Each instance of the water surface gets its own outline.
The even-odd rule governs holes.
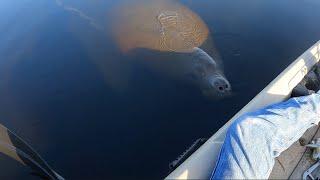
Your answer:
[[[145,57],[123,53],[109,31],[111,23],[110,11],[123,1],[100,0],[81,0],[77,1],[65,0],[2,0],[0,7],[0,122],[18,134],[36,149],[58,173],[68,179],[122,179],[126,178],[157,179],[165,177],[168,172],[168,163],[172,161],[196,139],[202,137],[209,137],[261,90],[298,56],[320,39],[320,3],[312,0],[271,0],[267,1],[245,0],[236,1],[230,0],[185,0],[179,2],[198,14],[208,27],[214,48],[207,53],[214,57],[218,51],[223,64],[225,74],[233,87],[233,97],[217,100],[210,100],[203,96],[197,88],[166,76],[149,68],[139,61]],[[30,170],[1,154],[1,179],[39,179],[30,174]]]

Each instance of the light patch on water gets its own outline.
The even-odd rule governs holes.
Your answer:
[[[70,6],[65,5],[61,0],[55,0],[56,4],[61,7],[65,10],[70,12],[78,16],[86,21],[91,25],[98,30],[103,30],[103,27],[96,22],[96,20],[87,15],[83,12],[78,9],[75,8]]]

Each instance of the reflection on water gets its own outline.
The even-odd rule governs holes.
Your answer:
[[[61,7],[67,11],[68,11],[75,14],[76,15],[85,20],[89,22],[88,23],[99,30],[103,30],[103,27],[97,23],[94,19],[90,17],[80,10],[70,6],[64,4],[62,0],[55,0],[56,4]]]
[[[320,38],[320,32],[314,21],[320,18],[319,3],[312,1],[258,1],[250,0],[246,1],[184,0],[178,1],[160,0],[156,1],[102,0],[51,0],[46,1],[30,0],[6,0],[0,2],[0,78],[0,122],[11,129],[33,146],[53,168],[67,179],[118,179],[123,178],[160,179],[168,173],[168,163],[174,159],[197,138],[210,136],[292,61],[298,55]],[[234,95],[230,98],[219,100],[209,100],[199,92],[218,79],[213,76],[217,71],[222,77],[226,76],[232,84]],[[0,161],[1,172],[0,179],[34,179],[27,171],[13,161],[5,158]],[[223,60],[224,72],[218,57],[218,49]],[[194,81],[197,75],[201,75],[203,81]],[[199,83],[192,86],[184,81]]]

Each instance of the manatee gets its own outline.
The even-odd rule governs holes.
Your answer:
[[[142,64],[146,67],[153,72],[174,80],[177,80],[184,83],[192,85],[199,89],[207,97],[213,99],[220,99],[231,95],[231,86],[229,82],[224,75],[218,63],[210,56],[204,51],[200,48],[195,47],[192,51],[188,52],[162,52],[154,50],[145,49],[141,48],[133,50],[129,55],[134,56],[135,61]]]
[[[217,62],[210,56],[204,51],[200,48],[195,47],[190,55],[192,60],[191,66],[193,66],[193,68],[187,75],[193,83],[199,86],[203,94],[210,97],[216,98],[220,98],[230,94],[231,92],[231,86],[229,82],[224,75]]]
[[[185,80],[199,87],[204,95],[211,97],[223,97],[230,94],[231,90],[231,85],[223,74],[222,68],[213,58],[200,48],[203,43],[208,39],[209,33],[208,28],[202,19],[195,13],[183,5],[173,0],[133,0],[120,4],[115,10],[112,16],[113,21],[112,28],[113,36],[120,50],[124,53],[129,53],[133,51],[140,52],[142,59],[147,59],[152,62],[146,62],[154,69],[166,75],[170,75],[173,78]],[[145,51],[149,51],[155,55],[146,57]]]

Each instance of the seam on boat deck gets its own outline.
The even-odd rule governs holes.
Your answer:
[[[290,178],[296,170],[298,166],[301,162],[308,149],[306,147],[302,157],[299,159],[299,161],[294,168],[294,169],[291,173],[289,177]],[[318,128],[317,129],[316,133],[312,136],[312,140],[315,139],[316,136],[319,131],[320,127],[317,125]],[[306,144],[309,144],[311,142],[306,142]],[[301,175],[302,177],[302,174]]]
[[[302,161],[307,151],[306,147],[300,145],[299,141],[296,141],[294,144],[289,147],[286,151],[282,152],[280,156],[276,158],[275,164],[273,168],[272,172],[269,177],[269,179],[288,179],[293,177],[293,175],[298,176],[300,180],[302,178],[302,174],[300,175],[296,175],[298,174],[297,170],[301,171],[300,169],[303,167],[304,168],[302,172],[306,171],[305,170],[304,166],[307,166],[306,165],[300,165],[300,164],[303,164]],[[320,133],[320,129],[319,126],[314,126],[316,127],[309,128],[304,134],[301,138],[305,139],[306,143],[308,143],[313,139],[314,139],[317,134]],[[298,168],[299,165],[301,166],[299,170]]]

